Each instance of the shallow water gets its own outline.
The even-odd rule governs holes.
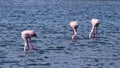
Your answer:
[[[67,0],[50,0],[52,1],[44,0],[1,0],[0,3],[0,44],[0,68],[120,68],[120,64],[119,66],[120,60],[120,35],[119,37],[120,31],[120,23],[119,25],[120,17],[120,2],[118,1],[89,1]],[[35,50],[31,50],[26,52],[25,54],[23,51],[23,42],[21,38],[21,31],[25,30],[26,29],[31,29],[36,31],[39,37],[37,38],[32,38],[33,42],[35,46]],[[88,35],[91,28],[90,21],[93,18],[97,18],[100,20],[100,24],[98,34],[98,36],[96,40],[92,39],[88,39]],[[77,35],[77,38],[75,42],[72,42],[71,38],[72,36],[72,31],[70,27],[69,26],[69,22],[75,19],[78,20],[79,24]]]

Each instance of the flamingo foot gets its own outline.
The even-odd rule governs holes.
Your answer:
[[[30,50],[30,46],[28,44],[28,50]]]
[[[30,44],[32,45],[32,50],[34,50],[34,48],[35,50],[34,45]]]
[[[32,49],[33,50],[35,50],[34,46]]]
[[[95,32],[93,38],[96,39],[96,35]]]

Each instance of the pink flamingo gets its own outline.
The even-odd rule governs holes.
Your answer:
[[[77,34],[78,22],[76,21],[71,21],[70,24],[71,29],[72,27],[73,33],[72,39],[74,39],[75,38]]]
[[[91,38],[92,34],[94,35],[93,38],[96,38],[97,36],[97,31],[99,24],[99,20],[97,19],[93,19],[91,20],[92,28],[89,34],[89,38]],[[95,31],[95,32],[94,33],[94,31]]]
[[[31,37],[37,37],[37,34],[32,30],[25,30],[21,32],[21,36],[24,42],[24,51],[26,51],[27,46],[29,51],[29,48],[30,50],[29,43],[30,42],[32,46],[32,49],[34,49],[34,47],[32,43]],[[29,38],[29,41],[28,40]]]

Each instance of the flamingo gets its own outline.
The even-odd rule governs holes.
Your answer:
[[[37,34],[32,30],[25,30],[21,32],[21,36],[24,42],[24,50],[25,52],[28,46],[28,51],[30,49],[29,44],[29,42],[31,43],[32,47],[32,49],[34,49],[34,45],[32,43],[31,37],[37,37]],[[29,38],[29,41],[28,40]]]
[[[70,24],[69,24],[73,31],[73,34],[72,39],[74,39],[75,38],[77,34],[78,22],[76,21],[71,21]]]
[[[96,38],[97,36],[97,32],[99,24],[99,20],[94,18],[91,20],[92,27],[91,30],[89,34],[89,38],[91,38],[92,34],[94,35],[93,38]]]

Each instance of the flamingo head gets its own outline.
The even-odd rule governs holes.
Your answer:
[[[37,35],[34,31],[32,36],[34,37],[37,37]]]

